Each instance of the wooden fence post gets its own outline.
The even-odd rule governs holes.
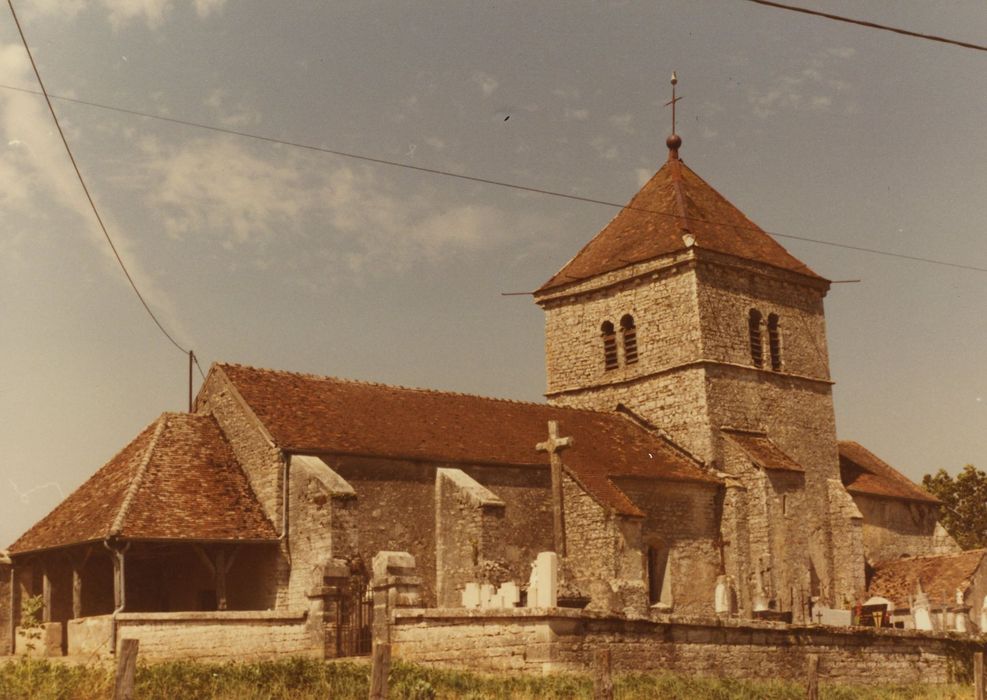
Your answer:
[[[815,654],[809,654],[807,658],[807,679],[806,694],[807,700],[819,700],[818,675],[819,657]]]
[[[974,678],[975,700],[985,700],[984,673],[984,652],[974,652]]]
[[[371,679],[371,684],[369,696],[369,700],[387,700],[388,694],[388,676],[390,668],[390,643],[375,643],[373,647]]]
[[[121,639],[121,647],[117,667],[114,700],[133,700],[134,692],[136,663],[139,649],[139,639]]]
[[[614,696],[614,689],[612,677],[611,652],[609,648],[603,648],[594,650],[593,672],[594,688],[594,700],[613,700]]]

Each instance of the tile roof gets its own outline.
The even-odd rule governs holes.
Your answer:
[[[138,436],[52,511],[17,540],[10,548],[12,554],[104,539],[115,536],[128,539],[256,540],[276,539],[276,533],[257,500],[217,423],[210,416],[165,413],[141,432]]]
[[[805,469],[786,454],[763,433],[724,428],[722,431],[744,451],[755,465],[765,470],[782,471],[804,473]]]
[[[630,265],[684,250],[683,234],[687,232],[693,236],[697,248],[763,263],[821,280],[819,276],[795,257],[677,158],[670,158],[603,230],[598,233],[581,251],[535,293],[542,293]]]
[[[953,554],[903,558],[874,564],[875,571],[868,588],[869,594],[888,598],[900,606],[906,605],[910,596],[915,597],[919,581],[934,606],[943,603],[953,605],[957,588],[965,591],[970,585],[987,552],[984,548]]]
[[[938,499],[911,481],[902,474],[856,442],[848,441],[839,441],[839,451],[841,480],[849,492],[875,496],[936,504],[941,503]]]
[[[690,457],[666,440],[618,413],[607,413],[437,391],[406,388],[228,364],[213,366],[230,380],[280,448],[295,453],[335,453],[458,464],[548,465],[548,455],[537,451],[535,445],[547,439],[548,420],[557,420],[562,436],[573,436],[575,445],[562,453],[563,463],[571,475],[598,501],[622,514],[642,515],[610,479],[625,476],[719,484]]]

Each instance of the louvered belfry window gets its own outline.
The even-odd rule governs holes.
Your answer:
[[[752,362],[757,367],[763,367],[764,362],[761,325],[763,318],[761,312],[756,309],[751,309],[749,313],[749,329],[750,351]]]
[[[779,318],[777,314],[770,314],[768,317],[768,325],[769,347],[771,366],[771,370],[778,371],[782,368],[781,349],[781,339],[779,323]]]
[[[604,354],[604,362],[605,370],[617,369],[618,365],[617,343],[614,325],[609,321],[605,321],[601,326]]]
[[[623,316],[620,322],[625,364],[632,364],[638,362],[638,348],[636,334],[636,330],[633,317],[628,314]]]

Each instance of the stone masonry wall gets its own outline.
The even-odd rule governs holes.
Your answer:
[[[659,620],[629,620],[567,610],[539,611],[444,611],[398,610],[391,634],[392,655],[401,660],[438,666],[459,667],[466,665],[473,670],[540,672],[585,671],[590,667],[594,649],[609,648],[615,671],[657,671],[719,677],[804,680],[808,654],[818,654],[820,679],[822,684],[931,683],[935,684],[968,679],[973,652],[984,647],[976,641],[940,637],[916,631],[810,626],[788,626],[775,623],[666,616]]]
[[[567,556],[563,563],[562,587],[565,594],[591,597],[590,608],[607,612],[642,614],[647,606],[647,593],[644,580],[644,568],[640,519],[621,517],[603,508],[566,473],[563,477],[564,508]]]
[[[623,382],[687,362],[700,355],[700,340],[694,276],[675,267],[656,271],[658,283],[654,284],[650,278],[627,281],[623,284],[581,296],[574,300],[556,301],[546,304],[546,360],[549,394],[563,390]],[[619,333],[620,320],[626,314],[631,314],[635,322],[639,362],[626,365]],[[601,325],[608,320],[618,329],[619,368],[605,370]]]
[[[652,545],[666,546],[669,550],[669,557],[673,607],[676,612],[690,614],[713,613],[713,594],[720,567],[720,559],[717,542],[719,537],[719,488],[709,484],[631,479],[619,479],[617,485],[645,515],[642,525],[642,538],[645,546]]]
[[[255,494],[265,513],[278,531],[282,530],[284,461],[279,450],[267,437],[259,424],[239,398],[235,388],[220,370],[210,374],[207,381],[200,389],[196,402],[196,412],[210,414],[216,419],[242,467]],[[274,582],[265,582],[263,588],[275,588],[278,592],[277,609],[286,609],[291,603],[288,597],[290,569],[288,552],[282,542],[282,556],[273,572]]]
[[[508,570],[500,563],[505,537],[505,503],[494,494],[459,469],[438,469],[435,483],[436,563],[436,595],[438,607],[461,607],[462,592],[468,582],[490,583],[497,587],[508,579]]]
[[[140,640],[140,655],[143,660],[157,661],[186,658],[207,661],[252,660],[288,656],[319,656],[324,652],[320,625],[310,625],[305,615],[291,616],[270,612],[202,612],[196,613],[121,613],[118,617],[117,640],[131,638]],[[70,621],[68,635],[70,655],[106,654],[111,631],[111,615]]]
[[[896,559],[906,556],[936,555],[961,551],[955,542],[944,537],[941,530],[937,534],[938,509],[935,505],[869,496],[862,494],[852,494],[853,499],[863,516],[863,541],[867,560],[872,563]]]
[[[506,570],[509,577],[519,582],[528,581],[531,564],[538,552],[551,548],[552,539],[549,476],[547,468],[468,465],[446,465],[397,460],[324,455],[322,459],[354,488],[356,495],[352,508],[353,525],[358,533],[358,553],[368,567],[376,553],[382,551],[407,551],[415,557],[418,574],[422,579],[421,596],[426,605],[436,605],[435,512],[435,481],[437,467],[451,467],[460,469],[492,492],[505,503],[504,518],[505,528],[497,560]]]

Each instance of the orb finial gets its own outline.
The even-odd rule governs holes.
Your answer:
[[[673,70],[670,81],[672,88],[672,99],[665,104],[666,107],[670,105],[672,109],[672,133],[666,140],[666,144],[669,149],[669,160],[678,160],[678,151],[682,143],[682,139],[676,132],[676,103],[683,98],[676,96],[676,88],[678,81],[676,73]]]

